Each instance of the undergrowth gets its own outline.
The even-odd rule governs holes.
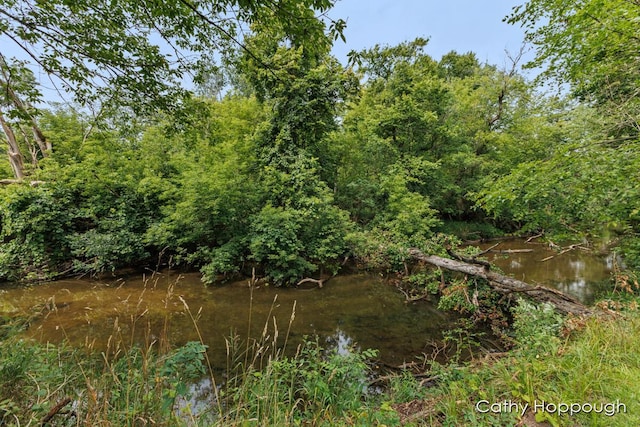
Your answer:
[[[252,340],[228,339],[228,366],[223,374],[213,372],[203,342],[191,342],[182,347],[166,351],[154,343],[141,347],[112,342],[105,352],[41,344],[20,338],[19,329],[11,330],[14,320],[4,319],[0,355],[0,426],[48,425],[63,426],[86,425],[125,426],[157,425],[168,426],[288,425],[345,426],[393,425],[478,426],[528,425],[543,421],[553,426],[617,426],[640,425],[640,389],[635,380],[640,377],[640,323],[637,298],[600,303],[601,314],[589,319],[561,318],[550,307],[521,301],[513,310],[512,351],[504,353],[473,352],[471,360],[456,357],[447,365],[424,359],[421,372],[406,369],[389,375],[373,374],[376,351],[352,348],[346,351],[327,349],[316,339],[309,338],[293,352],[284,354],[295,313],[295,304],[287,330],[280,331],[268,315],[261,336]],[[443,341],[469,348],[476,337],[453,331]],[[197,326],[197,319],[185,304],[185,310]],[[563,412],[558,408],[574,408],[574,413]],[[606,413],[597,413],[597,408],[608,408]]]

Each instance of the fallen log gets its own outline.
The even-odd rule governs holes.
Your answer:
[[[488,252],[497,253],[507,254],[518,253],[529,253],[533,252],[533,249],[513,249],[497,250],[493,249]]]
[[[467,263],[455,260],[432,255],[427,255],[415,248],[411,248],[408,253],[412,258],[448,270],[458,272],[485,279],[493,289],[500,293],[506,294],[517,293],[521,293],[525,294],[539,302],[547,302],[553,305],[558,312],[565,314],[583,315],[586,316],[593,314],[592,310],[587,307],[575,299],[557,290],[537,285],[531,285],[527,283],[495,272],[482,266]]]

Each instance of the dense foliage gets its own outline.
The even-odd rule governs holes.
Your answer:
[[[68,108],[40,110],[31,107],[39,91],[25,64],[2,58],[4,96],[2,104],[10,114],[2,118],[9,159],[3,174],[18,178],[18,183],[0,189],[0,276],[6,280],[51,278],[64,273],[98,273],[136,264],[155,268],[171,263],[200,268],[207,283],[236,274],[255,273],[276,284],[292,284],[307,276],[321,277],[336,272],[345,258],[396,267],[403,265],[405,249],[414,245],[430,252],[440,251],[452,224],[471,221],[507,231],[541,231],[569,238],[594,237],[613,232],[621,235],[630,266],[637,262],[638,207],[638,144],[633,107],[634,74],[623,69],[618,56],[589,54],[605,47],[600,31],[611,27],[621,45],[635,38],[635,29],[614,18],[636,8],[630,2],[586,3],[559,10],[552,1],[534,1],[515,9],[509,20],[524,24],[530,38],[540,49],[534,66],[549,62],[548,74],[562,79],[572,90],[562,95],[544,95],[517,73],[517,59],[507,70],[479,62],[474,54],[451,52],[437,60],[424,52],[429,40],[418,39],[395,46],[378,46],[351,54],[348,68],[331,58],[325,24],[311,10],[325,11],[331,2],[305,2],[296,13],[313,20],[313,32],[303,32],[291,18],[290,5],[270,12],[262,3],[238,4],[244,11],[230,27],[201,28],[202,16],[185,2],[176,10],[161,5],[145,11],[118,1],[115,16],[68,21],[39,3],[5,13],[0,23],[6,35],[14,32],[30,43],[45,43],[44,63],[54,67],[54,57],[73,54],[50,37],[53,30],[71,37],[95,20],[129,16],[133,27],[158,20],[157,30],[184,48],[225,46],[224,68],[209,69],[208,79],[198,80],[200,97],[180,98],[180,107],[133,116],[129,113],[148,109],[147,101],[163,105],[157,96],[142,96],[139,105],[111,104],[100,119]],[[122,34],[115,29],[75,61],[59,63],[58,74],[69,79],[80,100],[90,92],[97,68],[84,69],[88,57],[107,67],[146,73],[151,70],[117,59],[119,54],[130,60],[146,51],[151,63],[168,59],[150,46],[143,33]],[[172,80],[154,71],[147,89],[162,95]],[[138,89],[114,71],[113,87],[122,97]],[[252,27],[239,46],[232,31],[244,22]],[[164,31],[184,16],[179,28],[192,30],[193,38]],[[44,31],[32,32],[27,20],[44,17]],[[176,68],[159,67],[177,78],[187,64],[179,63]],[[234,3],[211,2],[212,10],[222,13]],[[336,20],[329,29],[339,36],[342,24]],[[77,6],[101,10],[100,2]],[[122,49],[106,52],[115,41]]]
[[[0,168],[0,281],[40,281],[66,275],[99,274],[130,266],[157,269],[172,266],[200,269],[207,284],[244,274],[278,285],[293,285],[305,277],[325,279],[347,262],[408,273],[407,250],[412,247],[440,255],[463,238],[503,232],[544,232],[549,236],[577,240],[604,237],[618,243],[629,271],[616,271],[616,287],[630,290],[640,265],[640,129],[638,0],[529,0],[505,19],[523,26],[538,55],[528,66],[544,68],[541,77],[531,83],[518,73],[517,57],[505,70],[479,61],[474,53],[451,52],[438,59],[426,54],[426,38],[354,52],[345,66],[330,55],[331,39],[340,36],[345,22],[325,16],[333,0],[155,2],[120,0],[47,1],[0,0],[0,41],[10,40],[28,55],[24,61],[0,51],[0,151],[8,160]],[[516,351],[484,370],[467,364],[440,370],[433,362],[429,389],[409,374],[391,380],[386,394],[368,394],[370,351],[333,354],[309,342],[292,359],[274,353],[267,366],[239,365],[218,397],[216,422],[332,425],[413,422],[490,425],[527,422],[514,414],[479,414],[473,403],[481,399],[608,401],[623,397],[631,410],[612,421],[624,426],[638,421],[635,379],[639,363],[633,337],[640,330],[635,297],[611,307],[630,311],[619,323],[592,321],[575,340],[560,340],[560,332],[571,333],[550,307],[521,302],[509,314],[483,283],[454,277],[439,304],[490,322],[504,338],[510,333]],[[35,344],[7,336],[12,322],[2,320],[0,331],[0,425],[44,423],[55,402],[72,397],[76,422],[122,425],[211,423],[205,416],[197,420],[187,401],[193,381],[204,376],[206,347],[194,342],[165,355],[137,348],[85,359],[76,351]],[[77,105],[36,108],[42,97],[31,67],[36,63],[74,96]],[[421,292],[438,292],[450,276],[425,272],[404,279]],[[575,421],[543,413],[537,421],[559,425]],[[458,348],[473,341],[468,329],[460,328]],[[187,92],[179,83],[192,72],[195,92]],[[557,94],[543,92],[540,83],[559,83]],[[607,423],[583,414],[577,422]],[[503,328],[512,319],[515,330]]]

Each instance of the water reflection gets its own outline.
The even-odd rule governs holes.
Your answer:
[[[67,339],[71,344],[101,351],[113,351],[136,344],[164,349],[202,339],[208,347],[209,357],[214,367],[227,367],[229,348],[251,339],[262,342],[272,350],[293,352],[307,337],[318,336],[321,343],[334,346],[341,352],[348,352],[350,347],[378,349],[382,362],[396,365],[412,361],[419,355],[433,352],[432,342],[442,340],[442,332],[452,327],[455,317],[439,310],[431,303],[423,301],[407,305],[398,291],[374,275],[353,275],[337,277],[328,282],[323,289],[285,289],[266,286],[251,289],[245,281],[220,286],[204,287],[198,274],[177,275],[168,273],[108,281],[64,280],[31,287],[3,289],[0,312],[29,316],[36,312],[41,314],[32,321],[27,335],[38,340],[57,343]],[[606,281],[616,261],[613,257],[601,258],[580,250],[575,250],[559,255],[544,245],[515,240],[501,243],[499,250],[527,249],[532,252],[500,253],[490,254],[490,259],[506,273],[532,284],[550,285],[590,303],[598,291],[594,284]]]
[[[333,335],[327,336],[325,340],[329,347],[339,355],[345,356],[351,354],[354,349],[357,350],[361,349],[357,346],[354,346],[354,340],[345,333],[345,332],[338,328]]]
[[[273,349],[292,352],[307,337],[318,336],[323,344],[336,346],[343,353],[352,347],[379,349],[380,358],[387,363],[400,364],[426,352],[431,353],[431,342],[442,340],[442,331],[451,327],[454,317],[438,310],[433,304],[423,301],[407,305],[402,295],[375,275],[356,275],[337,277],[328,282],[324,288],[307,290],[275,288],[267,286],[250,289],[245,281],[222,286],[204,287],[197,274],[174,275],[164,274],[150,277],[112,281],[65,280],[28,288],[7,289],[3,297],[18,313],[31,314],[35,306],[42,314],[32,322],[28,335],[44,342],[60,342],[66,339],[74,345],[87,346],[100,351],[114,350],[116,341],[125,347],[137,343],[146,347],[167,348],[202,338],[209,347],[209,357],[215,367],[226,367],[229,347],[244,345],[248,337]]]
[[[507,274],[517,279],[533,284],[540,284],[553,287],[561,291],[574,296],[585,303],[592,303],[606,283],[614,266],[615,261],[612,256],[601,257],[579,248],[563,253],[558,253],[545,244],[534,242],[527,243],[524,239],[515,239],[502,242],[488,254],[488,259]],[[482,244],[480,249],[487,249],[495,244]]]

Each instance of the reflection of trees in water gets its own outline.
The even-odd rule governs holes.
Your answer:
[[[574,270],[576,276],[581,275],[585,272],[586,267],[586,263],[582,260],[569,260],[569,264],[570,268]]]
[[[587,284],[586,280],[582,279],[577,280],[553,283],[554,287],[562,292],[573,296],[584,302],[588,301],[592,298],[594,294],[592,290]]]
[[[529,252],[507,254],[503,253],[497,254],[490,260],[506,274],[529,283],[550,286],[575,297],[585,303],[592,302],[599,292],[603,282],[607,280],[617,261],[612,254],[605,258],[577,249],[561,254],[551,250],[545,245],[525,243],[523,239],[517,239],[512,241],[502,242],[497,250],[522,249],[533,250]]]

